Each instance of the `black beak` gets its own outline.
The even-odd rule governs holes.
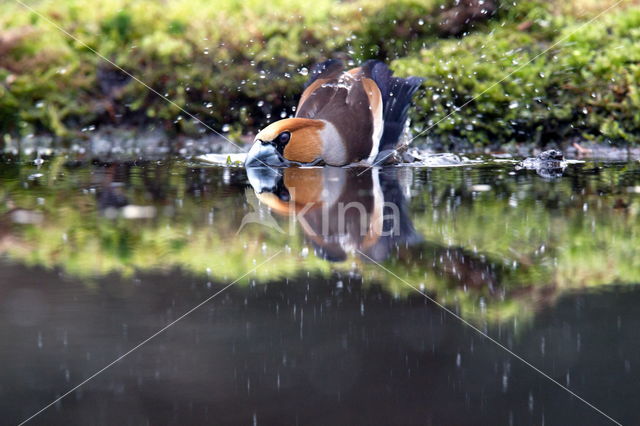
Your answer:
[[[247,155],[245,162],[245,167],[273,167],[271,166],[279,167],[286,166],[290,163],[279,153],[274,145],[270,143],[266,143],[258,139],[253,145]]]

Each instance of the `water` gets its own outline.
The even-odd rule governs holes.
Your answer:
[[[1,325],[0,413],[6,424],[18,424],[229,284],[237,282],[33,419],[32,424],[503,424],[611,424],[606,418],[433,303],[419,292],[448,308],[621,423],[637,423],[636,396],[640,390],[640,347],[636,334],[640,319],[640,263],[638,249],[640,202],[640,164],[620,162],[572,164],[558,178],[539,176],[535,170],[518,170],[512,163],[482,163],[452,168],[325,169],[297,170],[247,175],[243,168],[206,167],[179,161],[82,165],[57,156],[36,167],[32,161],[5,158],[0,177]],[[349,202],[363,207],[366,220],[360,221],[358,208],[339,213]]]

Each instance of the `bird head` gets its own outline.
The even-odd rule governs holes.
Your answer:
[[[251,167],[261,167],[274,166],[279,167],[292,165],[315,164],[322,160],[323,144],[320,132],[325,126],[324,121],[302,118],[289,118],[272,123],[256,135],[253,145],[247,155],[244,166]]]

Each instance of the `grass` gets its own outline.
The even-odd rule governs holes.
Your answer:
[[[97,57],[87,46],[117,64],[212,127],[229,129],[233,134],[248,133],[280,117],[292,114],[308,70],[315,62],[338,56],[353,64],[372,58],[386,60],[399,75],[422,75],[427,81],[417,97],[411,120],[417,132],[430,127],[429,136],[442,139],[464,138],[477,147],[499,147],[516,142],[557,143],[576,137],[635,144],[640,126],[638,82],[640,54],[640,8],[635,0],[626,2],[584,28],[580,26],[615,2],[586,1],[495,1],[497,7],[452,35],[453,29],[444,24],[454,2],[446,0],[356,0],[349,2],[318,0],[310,7],[302,0],[163,1],[119,0],[90,4],[75,0],[29,2],[37,14],[11,1],[0,4],[0,133],[15,137],[48,132],[64,139],[82,139],[82,129],[104,125],[157,127],[171,133],[196,135],[206,130],[179,110]],[[67,37],[46,20],[53,21],[79,41]],[[567,36],[567,41],[536,57]],[[510,75],[513,70],[535,58],[532,63]],[[456,109],[481,94],[460,111]]]

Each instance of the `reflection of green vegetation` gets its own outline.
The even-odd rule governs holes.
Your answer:
[[[9,221],[14,207],[43,212],[46,220],[41,224],[11,226],[5,235],[8,244],[1,244],[9,257],[19,259],[31,265],[40,265],[51,268],[61,267],[68,273],[86,278],[115,272],[130,276],[138,270],[164,270],[179,268],[197,275],[210,274],[213,279],[229,281],[236,279],[286,246],[288,242],[284,236],[267,234],[256,226],[248,226],[237,240],[235,234],[242,218],[228,213],[235,208],[230,198],[202,199],[186,193],[183,181],[185,169],[181,167],[176,170],[166,170],[172,200],[178,200],[177,204],[156,203],[156,218],[131,220],[122,217],[110,218],[97,211],[96,194],[106,189],[92,186],[87,174],[80,185],[85,191],[80,194],[77,180],[68,181],[54,171],[34,181],[26,179],[29,173],[19,175],[30,185],[28,190],[21,189],[22,181],[14,181],[15,186],[4,185],[0,194],[9,207],[4,220]],[[262,267],[248,277],[261,279],[295,274],[299,267],[299,258],[295,256],[278,256],[277,260]],[[144,176],[133,174],[131,178],[132,189],[126,194],[132,204],[150,204],[143,187],[148,181]],[[328,267],[313,257],[304,263],[309,270],[326,271]],[[302,243],[293,242],[288,245],[292,253],[302,252]],[[18,244],[13,241],[14,233],[20,236]],[[207,224],[212,213],[213,224]]]
[[[413,285],[422,286],[441,303],[458,306],[465,318],[490,321],[529,317],[538,307],[552,302],[564,292],[577,288],[640,283],[640,257],[638,251],[640,201],[636,193],[640,180],[640,167],[631,164],[624,167],[592,169],[549,182],[525,172],[512,178],[504,170],[484,168],[417,171],[411,207],[414,225],[426,241],[412,248],[403,247],[383,265]],[[370,263],[356,257],[334,266],[315,257],[310,247],[308,256],[303,255],[306,244],[301,234],[294,237],[251,224],[236,236],[243,214],[250,211],[241,184],[222,184],[221,169],[193,171],[182,165],[117,166],[74,171],[65,167],[60,159],[47,165],[41,177],[34,177],[35,167],[5,165],[1,174],[0,248],[10,259],[49,268],[60,268],[66,273],[86,279],[116,273],[132,276],[136,271],[180,269],[187,273],[229,283],[282,248],[284,252],[244,280],[304,279],[306,272],[328,276],[333,269],[349,272],[355,267],[366,283],[379,283],[398,296],[409,296],[413,290]],[[133,205],[154,205],[156,216],[146,219],[111,218],[104,200],[109,191],[119,192]],[[42,223],[12,224],[12,215],[19,209],[42,212]],[[491,184],[491,192],[473,192],[474,184]],[[109,184],[113,180],[124,181],[124,186]]]
[[[640,103],[635,82],[639,79],[637,24],[640,12],[636,5],[619,5],[609,16],[572,34],[584,22],[615,2],[611,1],[486,0],[483,10],[471,11],[451,0],[357,0],[346,2],[315,0],[312,8],[303,0],[245,1],[234,0],[210,1],[199,0],[162,2],[135,0],[118,0],[93,4],[74,0],[42,1],[32,5],[43,15],[205,121],[219,128],[225,123],[252,128],[290,111],[306,78],[304,68],[343,51],[357,62],[371,58],[394,60],[392,66],[398,73],[426,76],[425,92],[412,115],[417,128],[426,128],[566,36],[570,35],[568,42],[554,48],[485,93],[482,98],[437,125],[430,134],[462,136],[477,144],[502,143],[534,133],[539,140],[583,132],[617,140],[635,141],[640,123],[637,112]],[[185,133],[195,131],[194,123],[180,115],[180,111],[104,63],[85,46],[70,39],[39,16],[12,2],[0,5],[0,132],[26,135],[43,129],[61,135],[92,124],[142,118]]]
[[[498,292],[485,300],[489,316],[500,318],[521,315],[541,302],[554,298],[562,292],[572,289],[619,283],[640,284],[640,258],[637,244],[639,233],[640,199],[627,191],[635,191],[640,178],[637,165],[631,164],[621,169],[589,170],[597,176],[579,174],[554,182],[546,182],[540,179],[518,185],[513,179],[495,180],[495,176],[483,176],[480,170],[471,173],[459,170],[459,179],[492,184],[493,188],[490,192],[473,193],[470,188],[453,183],[434,191],[424,191],[419,197],[426,206],[438,202],[437,215],[426,214],[416,221],[416,227],[427,240],[447,245],[464,247],[501,262],[504,268],[500,283],[504,292]],[[453,299],[470,300],[470,294],[457,286],[453,291]],[[480,314],[477,296],[472,296],[467,308]],[[520,298],[530,303],[516,303]]]

